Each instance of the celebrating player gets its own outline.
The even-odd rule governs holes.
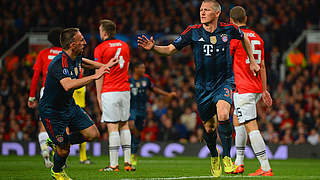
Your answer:
[[[229,120],[229,114],[232,101],[232,91],[234,83],[234,76],[232,68],[232,59],[230,55],[230,39],[240,39],[248,53],[250,64],[250,68],[254,76],[259,71],[259,67],[254,60],[250,43],[248,39],[239,28],[233,25],[217,22],[221,11],[221,6],[216,0],[204,0],[201,5],[200,10],[200,19],[202,24],[189,26],[172,44],[165,46],[156,46],[152,36],[150,40],[144,36],[138,38],[138,45],[147,50],[152,50],[158,54],[167,55],[171,55],[175,53],[179,50],[188,45],[192,47],[196,66],[195,87],[197,104],[200,117],[203,121],[205,130],[204,137],[211,154],[211,172],[214,177],[219,177],[222,173],[218,151],[216,149],[216,131],[217,123],[214,117],[217,114],[219,124],[218,129],[223,148],[223,154],[224,172],[231,173],[235,170],[230,155],[230,151],[232,140],[232,126]]]
[[[143,129],[145,124],[146,112],[146,106],[148,98],[147,95],[147,88],[159,94],[170,97],[171,98],[177,95],[173,92],[169,93],[158,88],[154,86],[149,77],[149,75],[145,74],[145,67],[144,63],[140,62],[135,62],[133,68],[133,74],[129,79],[131,92],[130,109],[129,125],[132,133],[131,150],[132,154],[131,157],[132,167],[135,171],[137,163],[136,153],[137,153],[140,141],[140,134]]]
[[[55,28],[51,30],[50,30],[47,38],[49,42],[53,45],[53,47],[47,48],[41,51],[40,52],[37,57],[36,61],[33,67],[34,72],[33,75],[31,84],[30,89],[28,101],[28,107],[31,108],[35,108],[37,104],[36,99],[36,93],[38,81],[41,73],[42,71],[42,76],[43,80],[42,85],[40,92],[40,99],[42,96],[46,78],[47,72],[48,67],[53,58],[60,53],[62,49],[60,45],[60,39],[59,41],[60,33],[61,33],[63,29],[61,28]],[[40,146],[41,154],[44,160],[45,166],[45,167],[50,168],[54,165],[53,164],[50,160],[49,149],[47,143],[46,145],[46,140],[49,138],[47,133],[41,121],[39,121],[39,133],[38,138]]]
[[[237,151],[236,162],[235,160],[236,169],[234,173],[244,173],[244,154],[247,137],[248,132],[251,144],[251,145],[260,163],[261,167],[254,173],[249,174],[249,176],[273,176],[272,168],[271,170],[266,153],[265,143],[259,131],[256,119],[257,119],[256,104],[262,96],[263,102],[268,106],[272,106],[272,100],[267,88],[267,84],[266,71],[264,61],[264,43],[260,36],[246,26],[247,17],[244,8],[237,6],[230,10],[230,21],[240,27],[240,28],[248,37],[252,45],[252,50],[258,65],[260,65],[260,74],[254,77],[250,71],[248,57],[239,40],[232,40],[230,46],[231,54],[234,59],[234,67],[236,90],[234,94],[234,104],[235,108],[234,117],[234,123],[236,134],[235,142]]]
[[[87,84],[97,79],[110,70],[109,68],[119,62],[116,58],[112,58],[107,65],[99,63],[81,57],[86,43],[78,28],[69,28],[64,30],[63,30],[60,36],[60,42],[63,49],[52,61],[49,65],[45,84],[44,93],[39,103],[39,114],[47,132],[49,137],[55,145],[56,152],[53,158],[54,164],[51,170],[51,176],[55,179],[61,179],[65,180],[70,179],[62,168],[64,166],[70,151],[70,144],[79,144],[86,141],[91,141],[100,136],[99,133],[94,123],[84,110],[81,109],[75,102],[72,96],[74,90]],[[99,70],[93,75],[79,79],[79,75],[81,66],[85,68],[99,68]],[[69,127],[72,133],[68,135],[66,132],[66,127]]]
[[[107,64],[112,57],[119,58],[119,62],[116,66],[111,68],[110,74],[106,74],[101,78],[96,81],[97,97],[102,114],[101,122],[107,123],[107,125],[109,136],[109,145],[110,165],[104,168],[99,171],[119,171],[118,156],[120,145],[121,143],[124,154],[124,167],[125,171],[132,171],[130,158],[131,154],[131,136],[128,122],[130,105],[130,85],[128,81],[128,70],[130,58],[129,47],[125,42],[115,39],[116,27],[115,23],[110,20],[101,20],[99,28],[100,36],[103,42],[96,47],[94,53],[95,61]]]

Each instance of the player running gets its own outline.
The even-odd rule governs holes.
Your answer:
[[[261,167],[254,173],[249,174],[249,176],[273,176],[272,170],[269,164],[264,141],[259,131],[257,121],[256,122],[257,117],[256,104],[262,96],[263,102],[268,106],[272,106],[272,100],[267,88],[267,84],[266,71],[264,61],[264,43],[260,36],[246,26],[247,17],[244,8],[237,6],[230,10],[230,21],[239,27],[248,37],[252,45],[252,49],[257,63],[260,67],[260,72],[257,77],[251,74],[249,66],[249,60],[245,50],[242,46],[240,40],[232,40],[230,46],[231,54],[234,59],[234,71],[235,75],[236,91],[234,94],[234,104],[235,108],[234,115],[234,123],[236,134],[235,142],[237,151],[236,159],[235,163],[236,167],[235,174],[242,173],[244,172],[244,153],[247,140],[247,132],[249,135],[251,145],[260,163]]]
[[[165,46],[156,46],[152,36],[150,40],[144,36],[138,38],[138,45],[147,50],[152,50],[158,54],[167,55],[171,55],[186,46],[191,45],[193,52],[196,67],[195,84],[195,93],[198,106],[199,115],[203,122],[205,131],[204,137],[211,154],[211,172],[214,177],[220,177],[222,172],[219,154],[216,148],[216,143],[217,133],[216,135],[217,122],[214,117],[217,114],[219,124],[218,129],[223,148],[223,156],[224,172],[231,173],[235,170],[230,155],[230,151],[232,140],[232,126],[229,120],[229,114],[232,102],[232,92],[234,84],[234,77],[232,63],[232,59],[230,55],[230,39],[240,39],[248,53],[250,64],[250,69],[254,75],[259,71],[259,67],[254,60],[251,47],[249,40],[237,26],[218,22],[218,19],[221,12],[221,6],[216,0],[204,0],[201,5],[200,10],[200,19],[202,24],[189,26],[172,44]]]
[[[47,38],[48,40],[53,46],[40,51],[38,55],[35,63],[33,67],[34,72],[33,75],[31,84],[30,89],[28,101],[28,107],[31,108],[35,108],[37,104],[36,98],[36,94],[38,83],[40,76],[41,72],[42,74],[42,86],[40,90],[40,98],[42,97],[46,78],[47,72],[48,67],[53,58],[57,55],[62,51],[62,49],[60,45],[60,33],[61,33],[63,29],[61,28],[54,28],[49,31]],[[41,155],[43,157],[45,166],[46,168],[50,168],[54,165],[53,164],[50,160],[50,155],[48,146],[46,143],[46,141],[49,137],[41,121],[39,121],[39,131],[38,140],[40,145]]]
[[[83,50],[86,44],[86,42],[78,28],[69,28],[62,31],[60,38],[61,45],[63,49],[52,61],[49,65],[43,95],[39,103],[39,114],[47,132],[49,137],[56,146],[56,152],[53,158],[54,164],[51,170],[51,176],[55,179],[68,180],[70,179],[62,168],[64,166],[70,151],[70,144],[79,144],[86,141],[91,141],[99,137],[99,132],[94,123],[84,110],[81,109],[75,102],[72,96],[74,90],[87,84],[101,77],[105,73],[109,71],[109,68],[119,62],[114,58],[106,65],[89,60],[82,57]],[[93,75],[79,79],[80,69],[81,67],[88,68],[99,68],[99,70]],[[66,134],[66,128],[70,127],[71,134]]]
[[[125,171],[132,171],[130,158],[131,154],[131,136],[128,122],[130,105],[130,84],[128,80],[128,70],[130,59],[129,47],[125,42],[115,39],[116,29],[115,23],[110,20],[101,20],[99,28],[100,36],[103,42],[96,47],[94,53],[95,60],[104,64],[110,63],[109,62],[112,57],[119,58],[119,63],[115,66],[111,68],[110,74],[106,74],[101,78],[96,81],[97,97],[102,114],[101,123],[107,123],[107,125],[109,136],[109,145],[110,165],[104,168],[99,171],[119,171],[118,155],[120,146],[121,143],[124,154],[124,167]]]
[[[133,74],[129,78],[131,92],[130,109],[129,125],[132,133],[131,150],[132,154],[131,157],[132,167],[135,171],[137,164],[137,159],[136,154],[138,150],[141,138],[141,132],[144,128],[146,123],[145,124],[146,114],[146,107],[148,98],[147,95],[147,89],[152,90],[152,91],[161,95],[167,96],[170,98],[177,96],[175,92],[170,93],[162,90],[154,86],[150,79],[149,75],[145,74],[145,67],[144,63],[140,62],[136,62],[133,66]]]

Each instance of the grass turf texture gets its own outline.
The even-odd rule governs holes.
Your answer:
[[[133,172],[125,172],[123,169],[123,159],[119,159],[120,165],[120,172],[99,172],[99,168],[103,168],[107,165],[108,161],[106,157],[92,157],[91,159],[96,164],[84,165],[79,163],[79,157],[69,157],[66,163],[70,166],[66,170],[67,174],[73,179],[79,180],[84,179],[157,179],[212,179],[209,167],[209,158],[205,159],[201,159],[194,157],[187,157],[165,158],[161,157],[143,158],[139,157],[137,171]],[[254,159],[255,160],[245,160],[245,173],[242,175],[228,175],[224,173],[222,175],[219,179],[297,179],[320,179],[320,159],[300,159],[278,160],[272,160],[270,161],[275,177],[248,177],[247,174],[255,171],[259,165],[258,161]],[[30,157],[26,156],[0,156],[0,179],[19,179],[23,180],[32,179],[51,179],[49,169],[45,168],[41,157],[39,156]]]

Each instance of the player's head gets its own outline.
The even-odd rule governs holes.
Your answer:
[[[61,47],[60,40],[60,35],[63,30],[62,28],[58,27],[56,28],[54,28],[49,31],[47,37],[48,41],[54,46],[57,47]]]
[[[100,24],[99,29],[100,37],[103,41],[104,40],[108,38],[114,38],[116,33],[116,25],[113,21],[105,19],[101,20],[100,19]]]
[[[230,11],[230,22],[237,25],[245,25],[247,20],[246,12],[244,8],[240,6],[237,6],[233,7]]]
[[[60,41],[61,45],[64,50],[70,50],[77,55],[81,54],[83,52],[85,45],[86,47],[86,42],[84,38],[78,28],[68,28],[63,30],[60,36]]]
[[[217,1],[213,0],[204,0],[201,5],[200,10],[200,19],[201,23],[206,24],[212,23],[213,22],[217,20],[218,20],[219,16],[221,12],[221,7],[219,3]]]
[[[138,61],[134,63],[133,66],[134,73],[140,76],[144,75],[146,70],[145,67],[144,63],[140,61]]]

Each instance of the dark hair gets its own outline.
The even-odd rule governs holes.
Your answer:
[[[237,6],[233,7],[230,11],[230,18],[232,18],[234,22],[239,23],[247,23],[245,22],[246,16],[246,12],[244,8],[240,6]]]
[[[66,50],[70,48],[70,45],[73,41],[74,43],[74,36],[78,31],[79,33],[79,29],[77,28],[66,28],[68,29],[64,29],[61,33],[60,38],[61,47]]]
[[[114,38],[116,33],[116,25],[113,21],[105,19],[104,20],[100,20],[100,24],[102,27],[103,31],[104,31],[108,34],[109,38]]]
[[[136,61],[138,62],[133,63],[133,69],[138,68],[136,67],[140,67],[138,66],[145,64],[141,61]]]
[[[62,28],[58,27],[56,28],[54,28],[49,31],[47,36],[47,40],[54,46],[57,47],[61,47],[60,40],[60,35],[63,30]]]

